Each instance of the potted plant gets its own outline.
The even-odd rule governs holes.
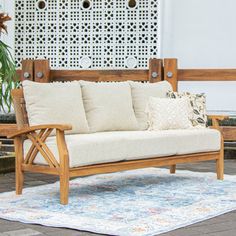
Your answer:
[[[19,85],[19,83],[16,78],[16,69],[15,62],[10,50],[11,50],[9,46],[1,40],[1,36],[0,38],[0,115],[0,123],[10,123],[15,122],[15,118],[14,114],[11,113],[12,109],[12,102],[10,94],[11,90]],[[10,19],[12,18],[5,13],[0,13],[0,36],[4,33],[8,34],[7,29],[6,22],[12,20]]]

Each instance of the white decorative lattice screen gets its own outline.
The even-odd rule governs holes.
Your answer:
[[[15,56],[19,67],[22,59],[49,58],[51,62],[51,67],[59,69],[83,69],[87,68],[96,69],[101,68],[105,69],[134,68],[147,68],[149,57],[159,57],[160,41],[160,0],[15,0],[16,25],[15,34]]]

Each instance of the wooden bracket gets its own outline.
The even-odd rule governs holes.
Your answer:
[[[21,81],[25,80],[29,80],[39,82],[46,83],[50,81],[50,65],[49,60],[23,60],[22,63],[22,68],[20,76]]]
[[[163,74],[163,60],[161,59],[156,59],[154,58],[149,60],[149,82],[152,83],[158,82],[162,80]]]
[[[59,164],[51,151],[48,147],[45,142],[51,133],[53,129],[41,129],[37,134],[34,130],[34,132],[31,132],[26,135],[29,140],[31,140],[32,144],[24,160],[24,164],[28,164],[32,165],[38,153],[40,153],[51,168],[55,168],[53,167],[59,168]]]
[[[173,91],[177,91],[178,87],[178,72],[177,59],[164,59],[164,80],[168,81],[172,86],[173,87]]]
[[[22,68],[20,76],[20,79],[21,81],[26,80],[32,80],[33,82],[34,78],[34,61],[32,60],[23,60],[22,63]]]
[[[35,60],[34,63],[34,81],[38,82],[47,83],[50,81],[50,65],[49,60]]]

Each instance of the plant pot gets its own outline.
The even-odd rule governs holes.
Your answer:
[[[231,118],[220,122],[220,126],[236,126],[236,116],[235,118],[233,117]],[[212,124],[212,123],[209,119],[208,124],[210,127]]]
[[[0,138],[0,174],[9,172],[14,171],[15,165],[15,155],[14,151],[13,140],[9,140],[5,138]]]
[[[5,152],[1,152],[0,150],[0,174],[2,174],[14,171],[15,169],[15,154],[13,153]]]
[[[0,124],[15,124],[16,122],[16,120],[15,113],[6,113],[8,114],[4,113],[0,113]]]
[[[223,126],[236,126],[236,116],[235,118],[231,118],[227,120],[220,122],[220,125]]]

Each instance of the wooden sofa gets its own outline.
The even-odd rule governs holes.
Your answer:
[[[69,180],[71,177],[84,176],[135,169],[149,167],[170,166],[170,173],[174,174],[176,170],[176,165],[182,163],[216,160],[216,170],[218,179],[223,181],[224,169],[224,149],[223,136],[221,142],[221,149],[218,151],[185,155],[171,156],[137,160],[91,165],[74,168],[69,168],[69,155],[65,138],[65,131],[72,129],[70,125],[54,124],[35,126],[30,127],[28,123],[27,113],[25,105],[23,89],[17,89],[12,91],[14,106],[17,118],[18,131],[8,137],[14,139],[16,158],[16,194],[22,194],[24,178],[24,172],[34,172],[55,175],[59,176],[60,180],[60,200],[61,204],[68,204],[69,186]],[[125,81],[129,80],[140,81],[147,81],[154,83],[165,79],[170,82],[175,90],[177,90],[177,85],[178,77],[175,69],[177,61],[175,59],[165,60],[165,68],[169,69],[163,73],[163,67],[162,60],[156,59],[150,59],[150,68],[147,70],[120,70],[114,71],[110,70],[98,71],[82,71],[50,70],[48,61],[24,61],[22,71],[22,79],[30,79],[38,82],[65,81],[79,80],[98,81]],[[53,130],[56,130],[56,139],[58,147],[59,157],[59,163],[46,144],[47,139]],[[43,155],[48,164],[47,166],[34,163],[35,158],[39,152]],[[219,129],[219,122],[227,117],[222,116],[211,116],[214,129]],[[25,138],[29,139],[33,144],[27,153],[24,153],[23,143]]]

